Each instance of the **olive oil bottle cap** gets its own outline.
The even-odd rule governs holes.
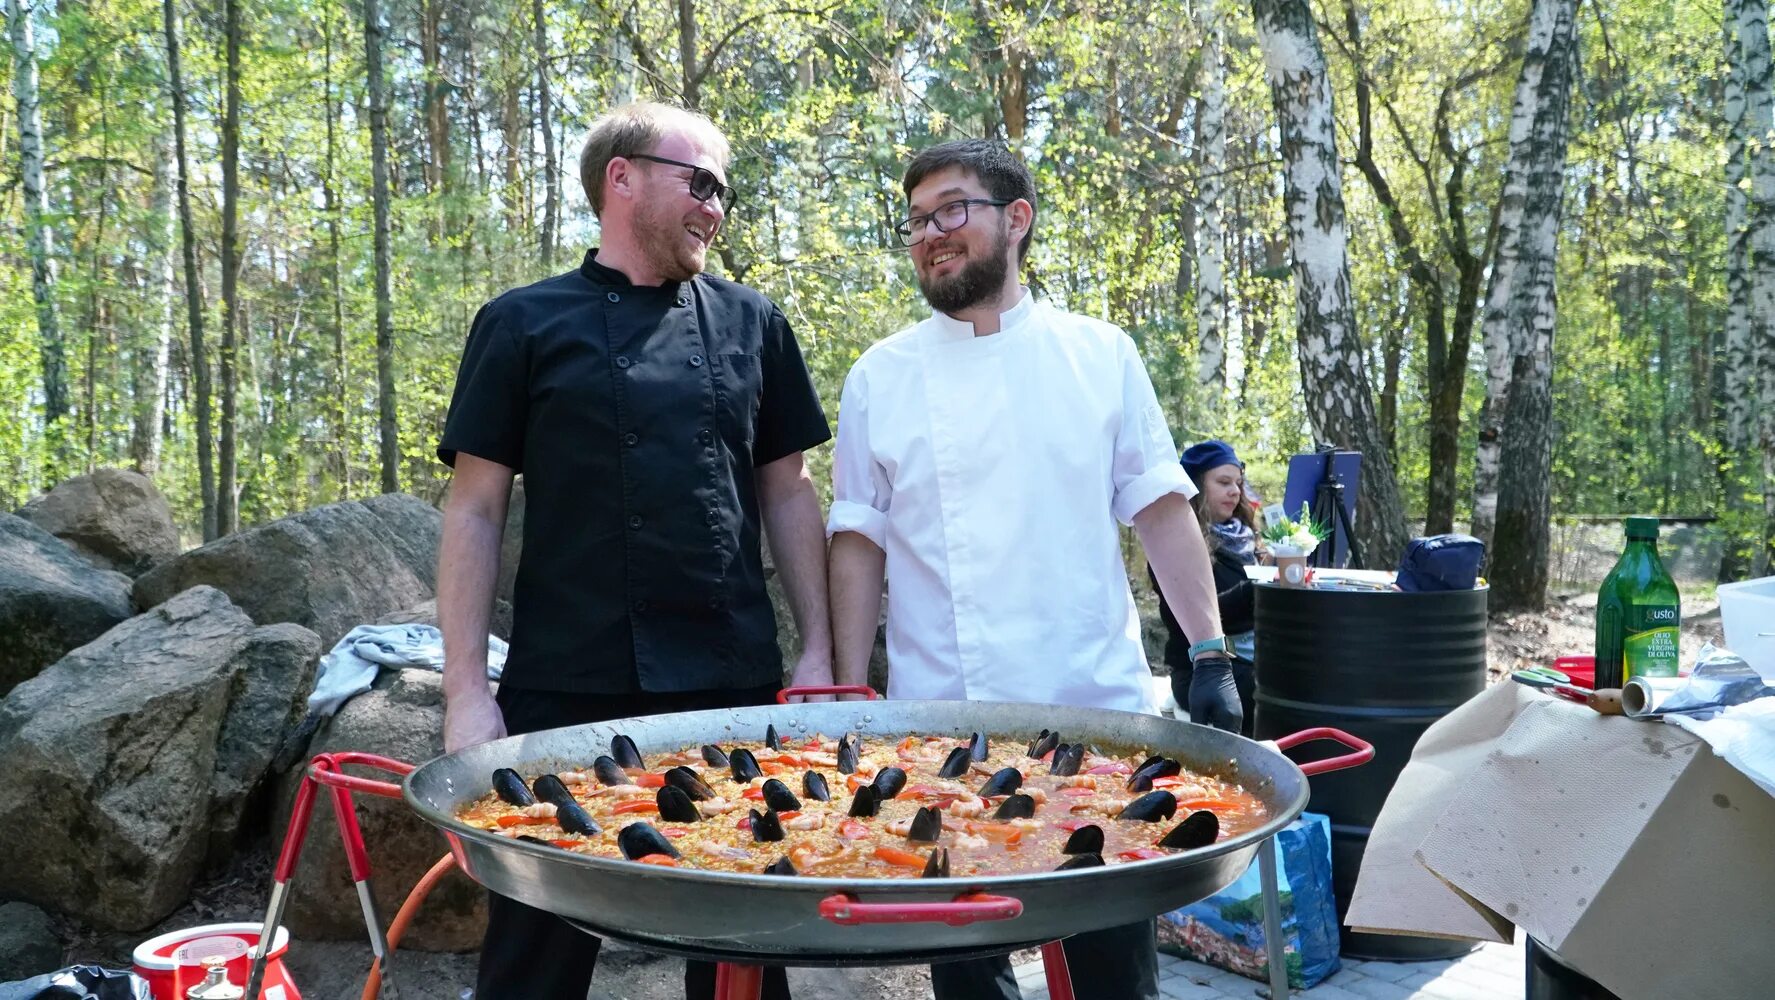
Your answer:
[[[1652,516],[1631,516],[1626,519],[1626,536],[1628,540],[1645,541],[1656,541],[1659,536],[1659,518]]]

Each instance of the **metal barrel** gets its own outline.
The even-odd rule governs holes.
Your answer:
[[[1431,724],[1484,689],[1486,682],[1486,589],[1416,593],[1288,588],[1259,583],[1255,598],[1256,664],[1255,737],[1268,740],[1311,726],[1335,726],[1374,744],[1376,757],[1362,768],[1328,774],[1312,782],[1308,809],[1330,817],[1334,888],[1340,923],[1347,912],[1372,826],[1420,736]],[[1360,933],[1342,930],[1342,952],[1355,957],[1410,961],[1447,957],[1467,952],[1471,944],[1443,939]]]

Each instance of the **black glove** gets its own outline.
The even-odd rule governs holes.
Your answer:
[[[1234,660],[1218,656],[1204,656],[1194,661],[1189,690],[1188,707],[1191,722],[1235,733],[1240,732],[1243,722],[1243,711],[1234,675]]]

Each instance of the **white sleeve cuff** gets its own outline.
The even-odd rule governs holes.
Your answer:
[[[1135,515],[1167,493],[1178,493],[1188,499],[1198,491],[1180,464],[1175,462],[1166,462],[1149,470],[1120,489],[1113,499],[1112,508],[1114,515],[1122,524],[1131,526]]]
[[[826,528],[827,539],[842,531],[852,531],[862,534],[885,551],[888,522],[886,513],[865,504],[852,501],[836,500],[832,504]]]

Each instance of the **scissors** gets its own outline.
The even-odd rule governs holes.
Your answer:
[[[1588,704],[1591,693],[1590,689],[1574,685],[1570,676],[1562,672],[1548,667],[1537,666],[1514,671],[1511,675],[1512,680],[1533,687],[1547,690],[1556,697],[1582,704]]]

